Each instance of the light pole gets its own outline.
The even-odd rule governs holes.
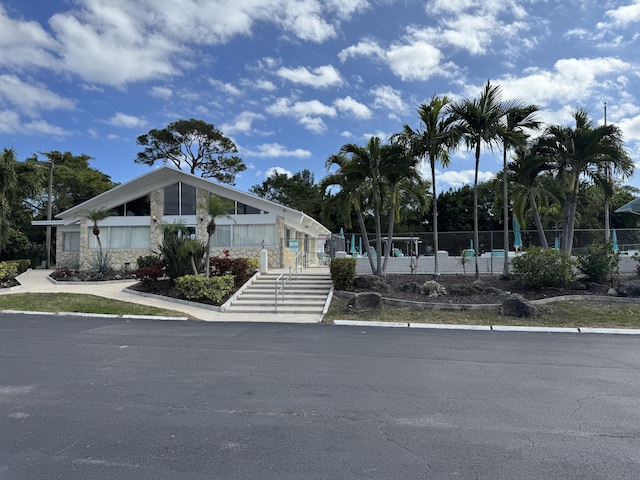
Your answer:
[[[53,173],[54,164],[52,160],[50,160],[49,165],[49,172],[48,195],[47,220],[49,223],[51,222],[52,212],[52,195]],[[49,269],[51,260],[51,246],[52,240],[51,236],[52,232],[52,228],[50,224],[46,226],[46,268]]]

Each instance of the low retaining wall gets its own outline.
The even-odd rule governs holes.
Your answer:
[[[475,275],[475,262],[473,257],[468,258],[464,268],[461,263],[461,257],[457,256],[453,257],[441,253],[438,257],[438,269],[440,274],[462,274]],[[478,257],[478,267],[481,275],[493,274],[498,275],[503,273],[504,257],[495,256],[493,257]],[[411,257],[393,257],[388,260],[386,271],[387,274],[411,274]],[[433,256],[422,256],[417,258],[417,269],[412,273],[419,274],[433,274],[435,261]],[[621,256],[619,264],[619,273],[624,274],[635,273],[638,263],[629,256]],[[357,275],[372,274],[368,258],[364,257],[357,258],[356,271]],[[374,258],[374,263],[378,260]]]

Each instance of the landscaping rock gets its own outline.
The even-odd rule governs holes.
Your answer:
[[[528,318],[538,316],[540,312],[538,310],[534,305],[519,294],[510,294],[501,305],[500,310],[500,314],[504,316],[523,317]]]
[[[382,293],[390,293],[390,286],[385,282],[383,278],[375,275],[363,275],[361,276],[357,276],[354,281],[354,287],[357,289],[365,290]]]
[[[347,307],[349,313],[359,313],[368,311],[381,310],[383,303],[381,294],[374,292],[357,293],[349,302]]]
[[[610,296],[618,296],[618,292],[615,288],[611,287],[607,292],[607,295]]]
[[[476,295],[484,293],[484,287],[480,284],[474,283],[469,284],[455,284],[450,286],[448,291],[453,295],[468,296]]]
[[[608,291],[610,287],[609,286],[593,282],[586,282],[589,291],[593,292],[595,294],[603,295],[607,294]]]
[[[617,290],[619,296],[632,297],[640,297],[640,281],[636,281],[632,280],[633,281],[629,281],[621,283]]]
[[[422,287],[422,293],[430,297],[436,297],[440,296],[447,295],[447,289],[436,281],[431,280],[424,283]]]
[[[403,292],[412,293],[419,293],[421,289],[417,282],[412,281],[405,284],[401,287],[401,291]]]

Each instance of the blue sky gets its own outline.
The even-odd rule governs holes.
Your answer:
[[[309,168],[318,182],[325,174],[324,161],[346,143],[365,144],[371,135],[388,136],[401,130],[404,123],[418,127],[416,108],[434,94],[475,98],[488,79],[502,86],[505,97],[539,105],[544,123],[571,124],[571,108],[586,107],[596,123],[603,123],[603,103],[608,103],[608,121],[622,127],[629,153],[640,168],[640,4],[640,0],[427,0],[39,0],[0,0],[0,147],[15,147],[21,160],[37,152],[57,150],[94,156],[92,165],[122,183],[148,171],[149,167],[135,164],[137,136],[182,118],[196,118],[212,123],[235,141],[248,168],[235,181],[242,191],[262,182],[273,170],[292,173]],[[473,160],[463,148],[453,156],[449,169],[438,171],[438,189],[456,188],[473,180]],[[501,168],[501,157],[487,153],[480,162],[481,179],[487,179]],[[640,188],[640,173],[624,182]]]

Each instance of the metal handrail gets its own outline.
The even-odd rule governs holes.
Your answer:
[[[284,300],[285,288],[291,285],[293,278],[297,278],[298,270],[302,270],[302,251],[299,251],[291,262],[286,266],[284,270],[275,281],[275,312],[277,315],[278,303],[279,294],[284,304]]]

